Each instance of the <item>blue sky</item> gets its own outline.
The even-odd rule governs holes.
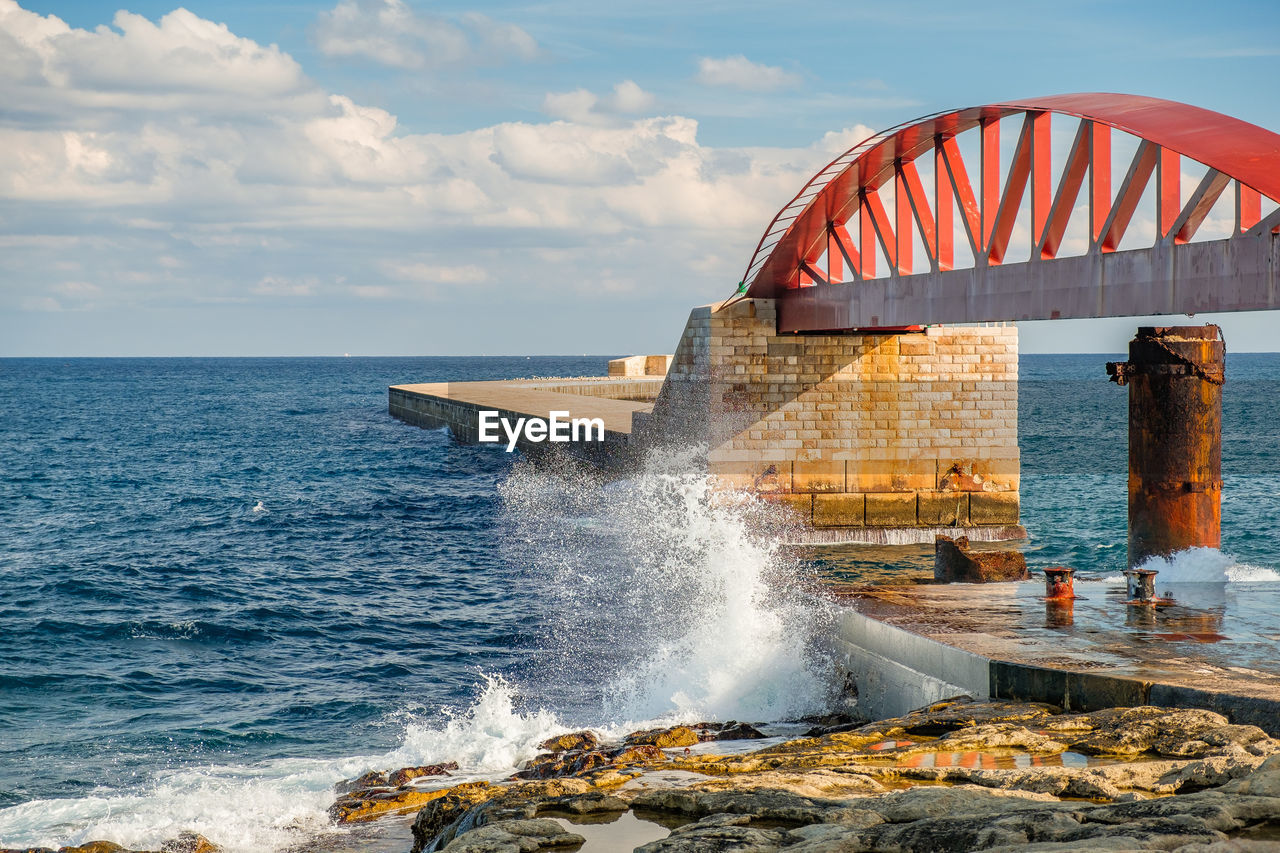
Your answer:
[[[689,308],[729,294],[769,218],[812,173],[862,134],[941,109],[1059,92],[1121,91],[1182,100],[1280,131],[1280,21],[1273,2],[1135,3],[548,3],[433,4],[396,0],[271,3],[131,2],[121,12],[100,3],[0,1],[0,355],[204,355],[612,353],[670,351]],[[1023,351],[1118,351],[1137,321],[1038,323]],[[1275,314],[1223,316],[1234,349],[1277,349]]]

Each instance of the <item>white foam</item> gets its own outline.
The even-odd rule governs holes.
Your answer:
[[[1280,581],[1280,572],[1270,568],[1237,562],[1233,556],[1214,548],[1199,547],[1177,552],[1168,558],[1152,557],[1142,563],[1139,567],[1158,571],[1157,579],[1158,583],[1222,583],[1273,582]]]
[[[505,778],[538,751],[536,745],[549,736],[568,730],[549,712],[522,714],[515,711],[513,688],[502,678],[487,678],[474,704],[439,727],[410,723],[401,746],[385,754],[331,759],[287,759],[246,766],[220,766],[160,772],[150,785],[134,793],[100,793],[82,798],[32,801],[0,810],[0,846],[62,846],[106,839],[133,849],[155,849],[185,829],[199,832],[231,853],[260,853],[290,846],[331,827],[326,809],[335,801],[334,784],[372,769],[387,770],[407,766],[455,761],[461,766],[453,776],[437,778],[430,786],[439,787],[470,780]]]
[[[522,714],[515,709],[515,691],[507,680],[498,676],[484,676],[485,685],[478,699],[465,711],[450,718],[443,728],[417,723],[409,724],[402,746],[380,759],[382,767],[393,768],[455,760],[459,765],[459,774],[486,777],[496,774],[507,775],[538,753],[537,745],[548,738],[568,730],[553,712],[542,710]]]
[[[549,603],[566,616],[559,637],[582,662],[601,660],[622,640],[634,641],[633,653],[613,660],[605,672],[554,672],[550,678],[598,684],[597,710],[578,720],[610,739],[657,724],[705,719],[779,720],[826,708],[829,666],[816,653],[832,613],[798,591],[805,578],[778,546],[780,525],[774,509],[748,496],[715,492],[697,471],[697,448],[654,456],[635,479],[602,487],[571,475],[558,478],[522,465],[503,490],[518,537],[551,574],[545,591],[562,597]],[[105,839],[132,848],[154,849],[183,830],[198,831],[230,853],[257,853],[293,846],[331,827],[326,811],[334,799],[333,784],[368,771],[456,761],[459,771],[426,784],[437,787],[475,779],[504,779],[538,751],[540,741],[571,728],[552,710],[519,711],[515,687],[501,677],[484,677],[471,706],[436,724],[410,719],[401,744],[387,753],[330,759],[287,759],[249,765],[160,771],[150,783],[130,792],[106,791],[82,798],[34,801],[0,810],[0,846],[57,846]],[[599,629],[593,634],[573,632],[588,623]]]
[[[784,529],[775,509],[747,495],[730,495],[714,490],[697,458],[701,448],[684,448],[651,454],[636,477],[603,488],[526,466],[519,467],[502,490],[521,540],[537,544],[532,556],[550,578],[549,588],[564,597],[553,635],[579,659],[592,654],[600,635],[623,638],[635,653],[617,662],[613,671],[593,673],[602,685],[600,721],[617,727],[651,720],[735,719],[761,721],[784,719],[827,707],[829,668],[818,649],[833,613],[801,590],[805,580],[800,565],[781,550]],[[584,629],[582,613],[590,613],[591,624]]]

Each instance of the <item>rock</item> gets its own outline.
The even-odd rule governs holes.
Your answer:
[[[598,737],[593,733],[586,730],[582,731],[563,734],[546,740],[539,744],[539,749],[555,752],[561,752],[573,750],[591,751],[596,749],[599,745]]]
[[[949,817],[970,817],[1005,814],[1016,809],[1044,809],[1046,803],[1067,807],[1055,797],[1048,794],[1019,791],[993,790],[971,785],[917,787],[891,793],[875,799],[861,801],[861,806],[876,811],[889,823],[898,823]]]
[[[183,831],[175,838],[165,842],[160,846],[161,853],[218,853],[221,849],[218,845],[214,844],[202,835],[191,831]]]
[[[939,534],[935,540],[934,576],[936,581],[947,583],[979,583],[1026,580],[1029,574],[1023,553],[1012,550],[970,551],[968,538],[963,536],[953,539]]]
[[[865,811],[840,800],[805,797],[774,790],[713,792],[684,789],[657,789],[642,792],[632,802],[633,807],[684,814],[699,817],[721,813],[743,815],[760,820],[800,824],[845,821],[853,822],[867,819],[860,813]]]
[[[575,848],[585,843],[586,839],[561,827],[556,821],[547,819],[496,821],[459,835],[442,848],[449,853],[532,853],[539,850]]]
[[[1215,789],[1190,794],[1096,807],[1088,813],[1091,821],[1103,823],[1124,824],[1146,819],[1185,818],[1197,820],[1209,829],[1224,832],[1236,830],[1248,825],[1265,821],[1280,821],[1280,799],[1227,793]]]
[[[629,807],[627,802],[617,797],[601,792],[594,792],[583,795],[557,798],[545,801],[539,805],[539,812],[550,812],[561,811],[573,814],[603,814],[626,811]]]
[[[1058,754],[1068,749],[1066,744],[1015,723],[1002,722],[982,724],[956,730],[945,734],[935,741],[894,750],[898,753],[1006,749],[1015,749],[1036,754]]]
[[[1264,772],[1255,772],[1245,777],[1231,781],[1223,785],[1220,790],[1227,793],[1233,793],[1245,795],[1280,798],[1280,770],[1273,770]]]
[[[82,845],[71,847],[63,847],[59,848],[58,853],[132,853],[124,847],[114,842],[100,840],[86,843]]]
[[[624,747],[610,752],[609,757],[614,765],[627,765],[641,763],[648,764],[667,760],[666,756],[659,747],[647,744],[637,744]]]
[[[635,848],[635,853],[738,853],[774,853],[780,849],[783,842],[783,832],[776,830],[756,828],[731,820],[723,820],[725,816],[717,815],[701,821],[676,828],[669,837]]]
[[[1042,721],[1038,727],[1067,742],[1071,749],[1088,754],[1134,756],[1149,752],[1168,757],[1195,758],[1229,753],[1232,749],[1264,757],[1280,749],[1280,744],[1257,727],[1231,725],[1221,714],[1199,709],[1178,709],[1141,706],[1130,708],[1114,708],[1090,713],[1055,716]]]
[[[1197,843],[1188,844],[1177,848],[1177,853],[1276,853],[1277,843],[1271,840],[1257,840],[1242,838],[1233,838],[1228,840],[1203,844]]]
[[[1090,842],[1106,838],[1129,839],[1140,843],[1140,849],[1178,849],[1189,843],[1211,843],[1225,839],[1224,835],[1207,827],[1202,821],[1187,815],[1174,815],[1167,817],[1139,819],[1116,825],[1107,825],[1087,821],[1077,831],[1059,840],[1075,843]]]
[[[414,841],[411,853],[419,853],[428,848],[431,843],[447,829],[457,824],[470,812],[475,813],[477,805],[506,795],[508,791],[496,786],[491,786],[484,791],[489,794],[488,799],[481,799],[478,791],[470,788],[459,790],[449,789],[420,809],[412,825],[411,830]]]
[[[406,812],[424,806],[433,800],[453,794],[470,799],[474,802],[480,802],[494,796],[489,782],[471,782],[433,791],[407,786],[394,789],[376,789],[354,792],[338,799],[328,810],[330,817],[339,823],[363,822],[385,814]]]
[[[1236,726],[1210,711],[1145,707],[1066,715],[1053,706],[955,697],[889,720],[787,742],[746,754],[666,755],[658,744],[717,737],[743,723],[709,723],[636,733],[622,747],[568,750],[542,755],[532,763],[565,775],[495,786],[478,805],[467,796],[433,801],[420,811],[414,825],[415,850],[486,851],[534,851],[558,843],[557,836],[526,836],[494,828],[560,814],[613,814],[631,807],[688,821],[667,838],[639,848],[650,852],[759,850],[816,853],[1000,850],[1011,851],[1221,850],[1228,841],[1254,839],[1257,828],[1280,824],[1280,744],[1252,726]],[[1079,746],[1120,760],[1081,766],[1055,766],[1041,757]],[[926,762],[935,766],[911,766],[910,760],[929,753],[981,755],[984,761]],[[658,765],[665,773],[650,776],[643,789],[605,790]],[[713,778],[663,774],[681,769]],[[1027,757],[1013,767],[1007,756]]]
[[[402,768],[392,772],[370,771],[355,779],[337,783],[335,787],[335,793],[341,794],[378,788],[398,787],[406,784],[414,779],[432,776],[448,776],[450,771],[459,769],[455,761],[446,763]]]
[[[399,787],[419,778],[442,776],[450,775],[449,771],[456,771],[459,766],[455,761],[445,763],[402,768],[391,773],[387,778],[391,786]]]
[[[804,733],[806,737],[814,737],[837,732],[847,731],[867,723],[867,719],[857,719],[845,713],[835,713],[824,715],[813,715],[800,718],[799,722],[810,723],[813,727]]]
[[[698,744],[701,740],[697,732],[689,726],[677,726],[664,729],[656,729],[631,733],[624,740],[624,745],[652,745],[662,749],[690,746]]]
[[[614,748],[606,751],[572,751],[541,754],[527,762],[524,768],[516,773],[514,778],[534,780],[586,775],[603,768],[623,768],[638,764],[649,764],[666,761],[666,755],[656,746],[645,744],[638,744]]]
[[[886,792],[885,786],[869,776],[856,773],[820,769],[804,772],[767,771],[748,775],[697,783],[690,790],[710,791],[767,789],[795,794],[803,797],[838,798]]]
[[[754,739],[764,739],[765,735],[752,725],[745,723],[733,723],[727,725],[716,732],[714,739],[718,741]]]
[[[370,771],[354,779],[341,781],[335,784],[334,791],[338,794],[345,794],[352,791],[363,790],[380,787],[389,787],[387,773],[378,771]]]
[[[1041,722],[1060,714],[1060,709],[1049,704],[992,701],[979,703],[966,695],[944,700],[913,711],[904,716],[871,723],[855,729],[857,733],[881,733],[890,734],[896,731],[907,735],[940,736],[958,729],[1003,722],[1032,722],[1037,729],[1047,728]]]

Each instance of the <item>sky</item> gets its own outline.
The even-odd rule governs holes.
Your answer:
[[[0,0],[0,356],[373,355],[623,354],[672,351],[690,308],[730,296],[772,215],[826,162],[868,134],[938,110],[1065,92],[1118,91],[1181,100],[1280,131],[1280,20],[1273,0],[1202,2],[1038,2],[640,3],[557,2],[431,3],[400,0],[233,2],[118,0],[128,6],[66,0]],[[1120,352],[1141,319],[1023,323],[1022,352]],[[1280,349],[1280,312],[1197,317],[1220,322],[1234,351]]]

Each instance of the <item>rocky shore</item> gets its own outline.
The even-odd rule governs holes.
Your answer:
[[[540,850],[632,850],[622,831],[609,843],[608,826],[646,825],[652,839],[633,848],[644,853],[736,851],[806,853],[861,851],[1068,851],[1175,850],[1184,853],[1280,850],[1280,742],[1255,726],[1233,725],[1220,715],[1205,710],[1140,707],[1071,714],[1043,704],[979,702],[960,697],[893,719],[861,724],[839,717],[817,720],[804,736],[746,752],[695,745],[765,737],[754,725],[710,723],[634,733],[620,743],[603,743],[591,732],[569,733],[543,743],[543,752],[507,781],[438,786],[448,764],[366,775],[343,785],[330,813],[340,825],[412,815],[402,846],[413,853],[529,853]],[[186,836],[163,850],[210,853],[207,841]],[[60,853],[119,853],[122,848],[99,842]]]

